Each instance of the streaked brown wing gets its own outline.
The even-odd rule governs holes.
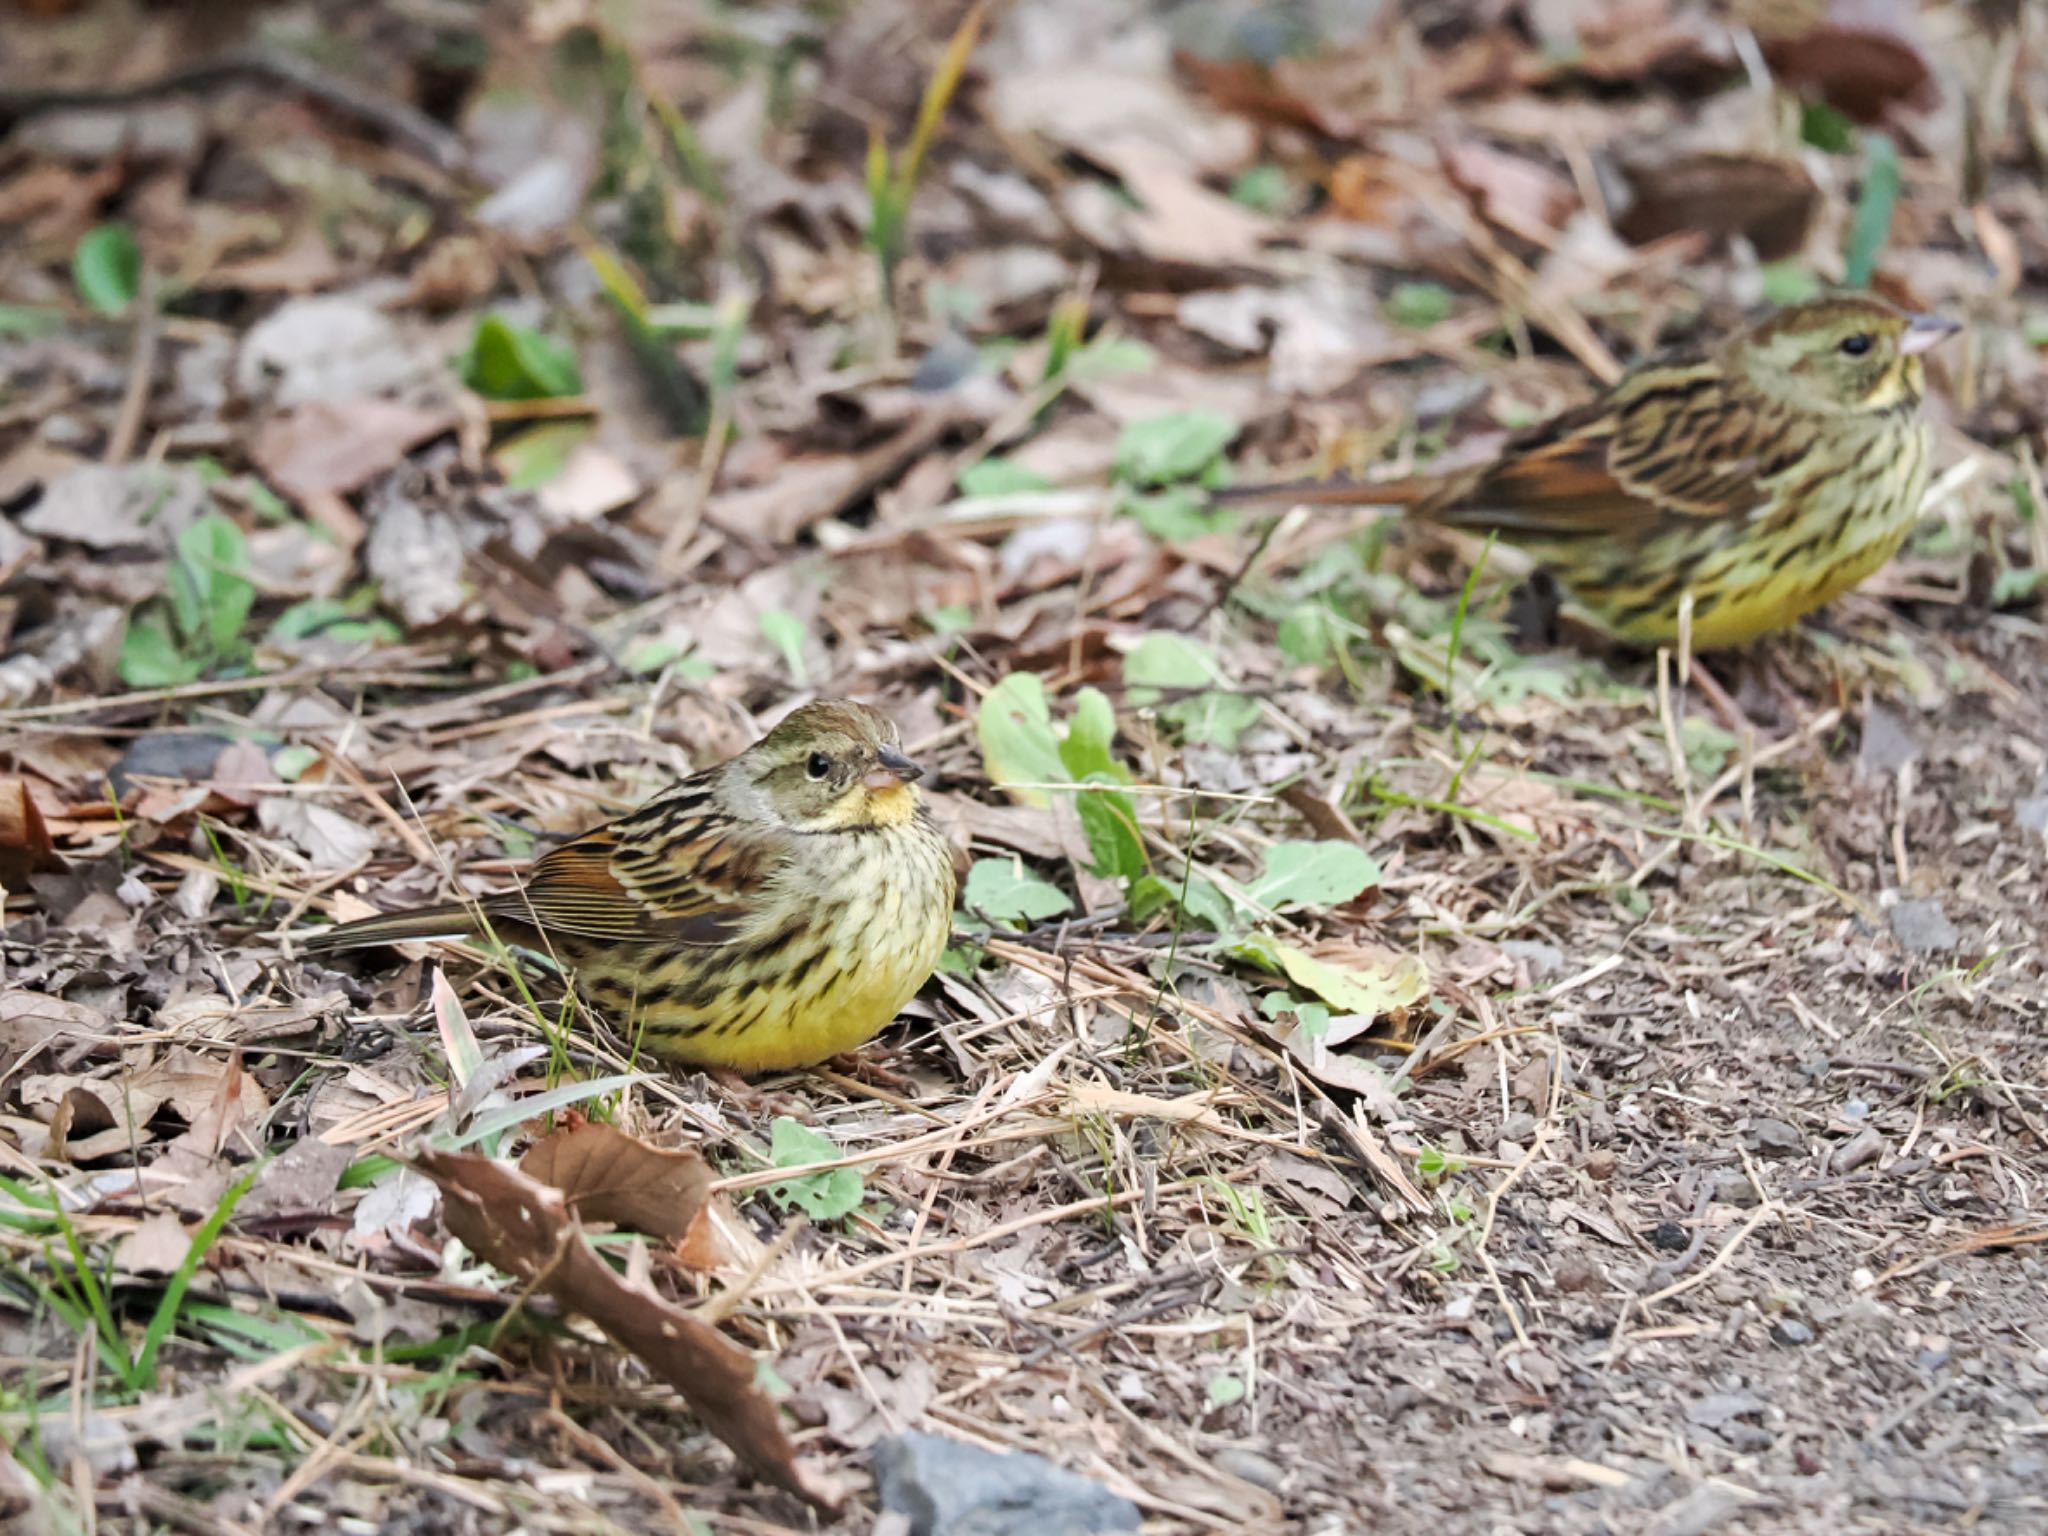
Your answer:
[[[1497,460],[1432,507],[1430,515],[1449,526],[1531,540],[1607,537],[1628,540],[1647,536],[1673,518],[1746,517],[1769,499],[1763,479],[1775,470],[1759,447],[1771,427],[1754,401],[1731,401],[1723,375],[1710,364],[1653,369],[1627,380],[1606,398],[1565,414],[1511,443]]]
[[[769,829],[742,829],[710,808],[709,794],[691,787],[555,848],[535,863],[522,889],[492,900],[491,913],[535,924],[546,932],[606,942],[718,945],[742,936],[759,907],[763,889],[787,856],[786,844]]]

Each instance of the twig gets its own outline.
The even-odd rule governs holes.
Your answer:
[[[251,82],[288,88],[411,147],[443,172],[458,173],[469,167],[469,150],[460,137],[419,110],[368,85],[333,74],[311,60],[273,48],[258,47],[233,52],[154,79],[114,88],[0,89],[0,126],[34,113],[74,108],[109,108],[127,106],[167,95],[205,92],[226,84]]]
[[[134,302],[137,318],[126,383],[120,406],[105,449],[104,462],[112,467],[126,463],[135,450],[145,419],[163,332],[158,280],[154,268],[144,262]]]
[[[1695,1275],[1676,1281],[1660,1290],[1638,1300],[1636,1304],[1646,1311],[1655,1304],[1696,1288],[1711,1278],[1728,1264],[1737,1250],[1765,1220],[1781,1212],[1776,1202],[1767,1198],[1706,1266]]]

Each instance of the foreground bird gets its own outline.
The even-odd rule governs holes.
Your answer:
[[[553,956],[587,996],[651,1051],[689,1065],[746,1072],[809,1066],[855,1048],[886,1026],[931,973],[948,939],[956,885],[950,851],[914,784],[923,770],[903,754],[895,725],[874,709],[846,700],[803,705],[740,755],[682,781],[633,813],[556,846],[533,865],[522,888],[477,900],[379,916],[320,931],[301,942],[312,953],[427,938],[478,938],[488,928],[506,942]]]
[[[1696,650],[1737,645],[1794,621],[1872,574],[1896,553],[1916,518],[1929,481],[1933,432],[1918,413],[1925,382],[1921,355],[1959,328],[1938,316],[1908,315],[1875,298],[1843,295],[1790,307],[1710,350],[1672,354],[1644,363],[1596,400],[1514,437],[1492,463],[1461,473],[1385,482],[1342,481],[1248,486],[1220,492],[1222,501],[1351,506],[1411,506],[1415,515],[1458,530],[1497,536],[1529,552],[1602,627],[1630,643],[1661,646],[1677,639],[1684,595],[1692,595],[1690,642]]]

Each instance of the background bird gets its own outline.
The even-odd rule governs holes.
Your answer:
[[[1875,572],[1899,549],[1918,514],[1929,480],[1933,433],[1919,412],[1925,385],[1922,354],[1959,328],[1943,318],[1907,314],[1872,296],[1840,296],[1790,307],[1709,349],[1667,354],[1639,366],[1599,398],[1512,438],[1494,461],[1469,471],[1376,483],[1348,479],[1232,488],[1218,493],[1223,502],[1412,507],[1415,516],[1519,546],[1550,572],[1594,621],[1625,641],[1658,646],[1677,639],[1682,599],[1692,595],[1690,641],[1698,649],[1737,645],[1794,621]]]
[[[751,749],[680,782],[631,814],[576,837],[538,859],[521,887],[501,894],[354,921],[298,939],[312,953],[419,939],[497,937],[555,958],[587,997],[650,1051],[687,1064],[745,1072],[806,1066],[856,1048],[888,1024],[930,974],[949,937],[956,882],[950,851],[914,784],[923,770],[903,754],[896,726],[876,710],[850,701],[822,701],[800,706]]]

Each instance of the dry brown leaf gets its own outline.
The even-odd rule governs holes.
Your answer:
[[[16,778],[0,778],[0,887],[16,891],[25,889],[31,873],[62,873],[67,866],[55,848],[40,811],[23,780]]]
[[[1766,261],[1788,256],[1801,249],[1820,203],[1820,192],[1811,175],[1795,160],[1726,153],[1702,153],[1654,164],[1624,165],[1635,199],[1615,223],[1619,233],[1638,246],[1676,233],[1694,231],[1722,237],[1743,235]]]
[[[1913,13],[1903,0],[1815,0],[1802,4],[1788,4],[1783,0],[1737,0],[1736,15],[1755,30],[1767,61],[1785,85],[1820,94],[1830,105],[1860,123],[1879,124],[1894,106],[1930,106],[1936,96],[1932,71],[1915,35]]]
[[[1579,203],[1577,191],[1566,177],[1534,160],[1507,153],[1481,141],[1446,144],[1440,152],[1444,169],[1455,186],[1473,201],[1481,216],[1516,233],[1553,232],[1561,229]]]
[[[684,1240],[704,1206],[713,1174],[696,1150],[655,1148],[605,1123],[584,1122],[559,1129],[535,1144],[520,1160],[520,1172],[562,1191],[577,1219],[615,1224],[673,1242]]]
[[[0,993],[0,1053],[5,1053],[9,1068],[21,1056],[59,1040],[108,1039],[113,1028],[107,1016],[94,1008],[45,994],[22,989]]]
[[[408,452],[458,425],[456,413],[450,408],[427,408],[385,399],[316,400],[271,418],[255,435],[248,448],[252,460],[275,488],[295,501],[353,493],[402,462]]]
[[[174,1272],[183,1261],[190,1247],[190,1236],[176,1215],[166,1209],[145,1218],[116,1244],[112,1257],[115,1270],[131,1274],[164,1274]]]
[[[444,1220],[450,1231],[479,1256],[587,1318],[680,1392],[696,1417],[764,1480],[801,1497],[828,1513],[837,1510],[843,1495],[820,1469],[799,1461],[771,1400],[758,1388],[752,1357],[703,1322],[645,1286],[634,1284],[610,1268],[588,1245],[563,1193],[504,1163],[469,1154],[425,1152],[414,1164],[440,1187],[444,1197]]]

